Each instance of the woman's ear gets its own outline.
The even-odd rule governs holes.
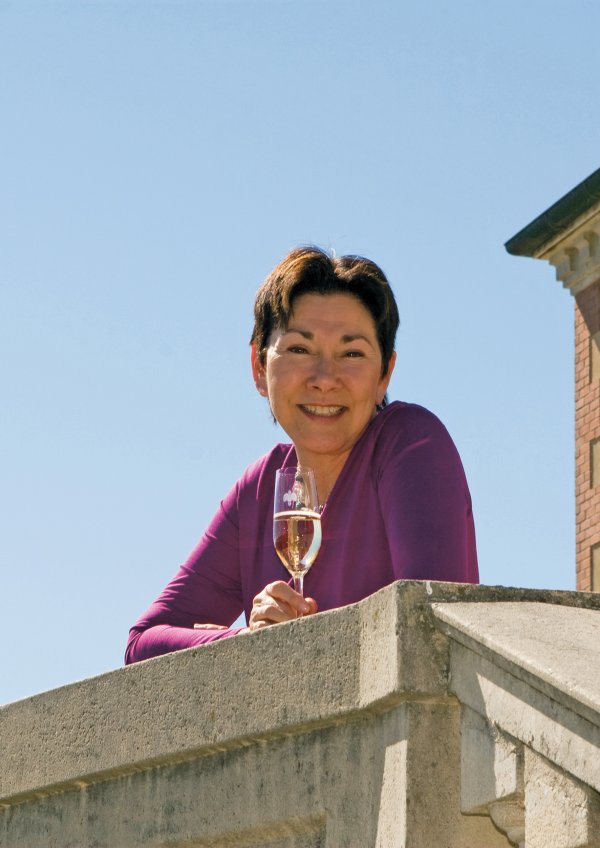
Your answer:
[[[259,354],[256,347],[256,345],[253,341],[251,344],[251,365],[254,382],[259,394],[265,397],[268,396],[266,376],[266,371],[264,365],[261,363]]]
[[[377,403],[381,404],[386,394],[396,362],[396,352],[394,351],[391,356],[388,365],[387,373],[381,378],[377,398]]]

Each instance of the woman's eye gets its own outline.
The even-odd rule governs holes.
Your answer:
[[[364,357],[364,353],[361,351],[357,350],[353,350],[351,351],[347,351],[345,354],[346,357],[353,358],[360,358]]]
[[[295,345],[288,348],[289,352],[294,353],[308,353],[307,349],[303,347],[298,345]]]

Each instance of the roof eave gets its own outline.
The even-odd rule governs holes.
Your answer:
[[[516,256],[537,257],[543,252],[543,248],[567,230],[578,219],[594,206],[600,203],[600,169],[598,169],[555,203],[505,243],[505,247],[508,253]]]

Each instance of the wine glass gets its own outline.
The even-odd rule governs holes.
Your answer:
[[[303,596],[303,580],[318,554],[321,544],[321,519],[314,470],[303,467],[288,467],[277,470],[275,485],[273,537],[276,552],[293,579],[293,588]]]

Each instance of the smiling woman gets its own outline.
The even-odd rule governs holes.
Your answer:
[[[128,663],[355,602],[397,579],[426,579],[477,583],[478,575],[471,501],[460,458],[443,424],[427,409],[403,402],[387,403],[386,392],[395,362],[394,342],[399,321],[395,299],[383,271],[370,260],[354,256],[335,258],[313,247],[294,250],[269,275],[257,293],[251,348],[252,373],[258,392],[268,399],[272,413],[292,442],[278,445],[247,469],[224,500],[198,545],[162,593],[131,630],[125,659]],[[273,500],[276,469],[299,465],[314,468],[323,528],[322,544],[315,567],[306,576],[307,599],[292,589],[273,545]],[[245,629],[230,627],[243,609],[248,625]]]
[[[315,468],[321,504],[325,502],[353,447],[383,402],[395,360],[393,353],[385,374],[374,321],[369,312],[355,296],[347,294],[302,294],[295,300],[290,325],[272,331],[266,351],[258,351],[256,345],[252,344],[252,367],[256,385],[260,393],[268,398],[274,416],[293,442],[300,465]]]

